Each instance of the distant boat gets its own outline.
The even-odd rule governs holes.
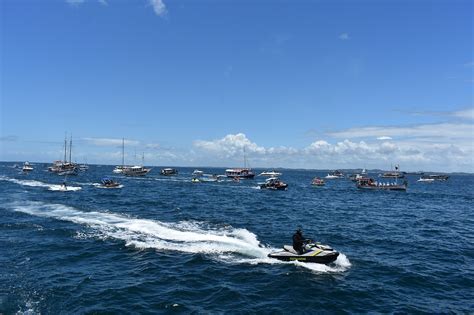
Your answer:
[[[311,185],[312,184],[314,186],[324,186],[325,184],[324,180],[318,177],[317,177],[313,178]]]
[[[244,149],[244,167],[242,168],[226,169],[226,176],[230,178],[248,179],[252,179],[255,177],[255,173],[253,172],[251,168],[247,167],[247,161],[245,151],[245,147]]]
[[[77,175],[78,171],[77,164],[72,162],[72,136],[69,143],[69,162],[67,159],[67,139],[65,136],[64,145],[64,160],[62,160],[54,161],[52,165],[48,168],[49,171],[55,173],[59,175]]]
[[[24,172],[28,172],[33,170],[33,168],[29,162],[27,161],[23,164],[22,171]]]
[[[376,181],[372,178],[363,178],[357,182],[357,188],[363,190],[380,190],[401,191],[406,191],[408,184],[406,180],[401,184],[399,184],[396,182],[392,183],[384,182],[378,182]]]
[[[178,175],[178,170],[177,170],[173,168],[163,168],[165,169],[161,169],[160,174],[164,176],[171,176]]]
[[[122,174],[125,167],[124,162],[124,138],[122,138],[122,164],[114,168],[113,173],[118,174]]]
[[[195,177],[199,177],[203,175],[204,173],[203,171],[199,170],[198,171],[197,169],[193,171],[192,175]]]
[[[337,179],[344,178],[344,175],[340,170],[336,170],[328,174],[325,178],[328,179]]]
[[[122,169],[122,174],[126,175],[127,176],[144,176],[150,172],[152,170],[141,166],[127,166]]]
[[[423,176],[421,177],[423,178],[427,178],[439,181],[445,181],[449,179],[449,176],[447,175],[431,174],[433,175]]]
[[[403,178],[405,177],[404,173],[399,171],[399,165],[396,165],[395,167],[395,171],[386,172],[381,175],[382,178],[394,178],[398,179],[399,178]]]
[[[101,180],[101,186],[99,187],[106,188],[121,188],[122,186],[119,182],[111,179],[107,177],[106,177]]]
[[[278,178],[276,177],[273,177],[266,179],[265,183],[263,183],[259,184],[260,188],[260,189],[279,190],[285,190],[288,188],[288,184],[285,183]]]
[[[282,173],[278,172],[277,172],[274,170],[270,171],[265,171],[259,174],[258,176],[262,176],[277,177],[282,175]]]
[[[435,179],[427,177],[421,177],[416,181],[419,182],[428,182],[430,183],[435,181]]]

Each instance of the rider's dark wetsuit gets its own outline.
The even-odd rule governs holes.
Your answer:
[[[306,240],[303,236],[301,230],[297,230],[293,236],[293,249],[300,255],[304,253],[304,244]]]

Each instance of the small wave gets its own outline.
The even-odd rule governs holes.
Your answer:
[[[66,190],[62,185],[54,184],[50,184],[34,180],[20,180],[3,176],[0,176],[0,180],[7,181],[20,185],[24,186],[33,187],[38,187],[47,188],[52,191],[77,191],[82,189],[81,187],[71,186],[67,186]]]
[[[91,211],[87,212],[60,204],[46,204],[39,202],[24,202],[11,204],[13,210],[37,216],[53,218],[89,226],[95,230],[97,236],[107,239],[112,238],[124,241],[126,246],[134,247],[140,249],[154,249],[160,251],[173,251],[205,254],[229,263],[268,264],[293,264],[319,272],[338,272],[346,270],[350,265],[348,259],[341,253],[333,266],[293,262],[284,262],[266,257],[269,253],[278,249],[263,246],[258,240],[256,235],[246,229],[229,227],[215,227],[204,223],[189,221],[174,223],[167,223],[155,220],[132,218],[123,215],[106,212]]]

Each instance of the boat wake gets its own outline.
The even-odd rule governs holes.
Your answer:
[[[11,182],[19,185],[31,187],[42,187],[52,191],[77,191],[82,189],[81,187],[73,186],[67,186],[66,190],[63,185],[56,184],[50,184],[34,180],[20,180],[3,176],[0,176],[0,180]]]
[[[140,249],[154,249],[158,251],[176,251],[189,253],[204,254],[224,262],[255,264],[265,263],[274,264],[292,264],[318,272],[341,272],[347,270],[350,266],[348,259],[341,253],[333,266],[329,266],[317,264],[292,262],[283,262],[266,256],[277,249],[263,246],[258,240],[256,235],[246,229],[227,227],[223,228],[193,221],[186,221],[175,223],[167,223],[156,220],[132,218],[127,216],[113,213],[96,211],[86,212],[61,204],[49,204],[28,201],[10,204],[11,209],[36,216],[52,218],[88,226],[93,230],[92,237],[99,237],[105,240],[111,238],[124,241],[126,246],[134,247]]]

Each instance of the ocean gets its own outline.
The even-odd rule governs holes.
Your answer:
[[[448,181],[417,183],[418,176],[409,176],[407,192],[387,191],[359,191],[349,179],[327,180],[324,188],[310,185],[312,177],[326,175],[328,171],[283,170],[282,180],[289,184],[288,191],[271,191],[258,189],[257,183],[265,180],[259,176],[252,180],[191,183],[192,168],[180,168],[178,177],[159,176],[159,168],[155,168],[145,177],[124,177],[112,174],[113,166],[91,165],[89,171],[67,178],[68,185],[77,188],[66,192],[59,190],[63,177],[47,172],[45,164],[35,164],[32,172],[26,176],[12,167],[13,163],[0,163],[0,314],[154,313],[251,313],[275,314],[308,313],[474,313],[474,175],[451,175]],[[267,254],[291,243],[292,233],[300,226],[305,235],[334,248],[341,254],[334,263],[328,265],[280,261],[268,258]],[[100,189],[97,184],[104,175],[119,180],[123,185],[123,189]],[[206,173],[224,174],[224,169],[200,168]]]

